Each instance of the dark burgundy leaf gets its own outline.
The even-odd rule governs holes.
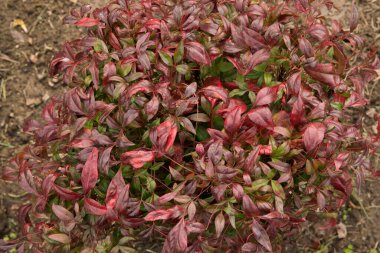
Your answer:
[[[269,236],[268,235],[266,231],[259,222],[254,219],[252,219],[252,230],[254,238],[267,250],[270,251],[272,251],[272,247]]]
[[[255,204],[250,197],[246,194],[244,194],[243,199],[243,209],[247,216],[252,217],[259,215],[259,210]]]
[[[224,128],[229,135],[232,135],[239,130],[241,123],[241,116],[242,112],[241,108],[237,107],[235,107],[235,108],[228,112],[224,122]]]

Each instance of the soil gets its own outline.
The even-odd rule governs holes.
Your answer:
[[[0,45],[0,169],[24,145],[30,141],[30,136],[22,132],[22,125],[25,119],[31,117],[37,117],[43,106],[49,98],[67,89],[61,82],[50,77],[47,72],[49,61],[64,42],[79,36],[80,30],[71,26],[62,25],[62,18],[73,8],[87,2],[97,6],[105,4],[107,0],[0,0],[0,32],[1,36]],[[380,250],[380,199],[380,183],[372,182],[356,197],[351,199],[347,207],[339,216],[340,227],[329,233],[317,229],[311,225],[306,227],[304,232],[291,243],[286,252],[320,252],[369,253],[371,249]],[[17,230],[16,215],[22,192],[14,185],[0,181],[0,239]],[[357,30],[374,45],[380,46],[380,0],[361,0],[358,5],[361,18],[361,23]],[[367,108],[367,117],[364,122],[368,131],[375,131],[375,124],[373,117],[376,112],[380,112],[380,85],[374,83],[368,89],[368,97],[370,102]],[[335,2],[342,11],[336,12],[335,19],[341,19],[349,13],[351,1],[340,0]],[[338,238],[338,230],[341,235],[342,239]],[[348,234],[343,234],[346,229]]]

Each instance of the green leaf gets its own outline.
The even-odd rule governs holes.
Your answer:
[[[208,138],[209,138],[209,133],[208,135],[206,127],[199,125],[196,130],[196,136],[199,141],[202,141]]]
[[[174,61],[176,64],[182,61],[184,54],[184,43],[182,39],[181,41],[178,45],[178,46],[175,51],[174,56]]]
[[[160,162],[156,163],[150,168],[152,171],[156,171],[157,170],[165,164],[164,162]]]
[[[160,57],[165,64],[169,66],[173,66],[173,61],[171,56],[167,53],[160,51],[159,53]]]
[[[220,61],[218,65],[218,69],[222,72],[227,72],[233,70],[231,69],[235,69],[234,68],[233,64],[228,61],[223,60],[221,61]]]
[[[276,196],[277,196],[284,200],[285,198],[285,193],[283,188],[282,185],[275,180],[271,180],[271,182],[272,188]]]
[[[188,65],[184,64],[180,64],[182,65],[177,65],[176,68],[177,72],[184,75],[189,72],[190,69]]]
[[[119,66],[117,71],[120,76],[123,77],[127,76],[130,72],[132,68],[132,63],[126,63],[128,64],[123,64]]]
[[[255,191],[268,184],[269,180],[265,179],[257,179],[259,180],[254,180],[256,181],[252,182],[252,190]]]
[[[102,51],[107,53],[109,52],[107,46],[103,40],[97,39],[94,45],[94,51],[97,52],[102,52]]]
[[[156,187],[156,183],[151,177],[147,177],[147,188],[149,192],[154,192],[154,191]]]
[[[247,91],[248,90],[235,89],[233,90],[229,93],[230,98],[231,97],[238,96],[243,96]]]
[[[331,58],[333,58],[334,54],[334,48],[332,47],[331,46],[327,53],[327,55]]]
[[[252,104],[254,104],[256,99],[256,95],[253,91],[249,91],[248,96]]]
[[[272,74],[267,72],[265,72],[264,75],[264,81],[267,86],[270,86],[272,82]]]

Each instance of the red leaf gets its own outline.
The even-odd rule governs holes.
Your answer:
[[[129,89],[126,96],[129,98],[133,96],[135,94],[139,92],[148,93],[150,93],[152,90],[152,84],[147,80],[142,80],[137,83],[132,85]]]
[[[325,206],[326,206],[326,202],[325,197],[321,191],[317,191],[317,201],[318,207],[321,211],[324,210]]]
[[[171,193],[167,193],[159,197],[158,202],[158,203],[163,204],[164,204],[170,201],[176,197],[178,193],[179,192],[169,192]]]
[[[351,14],[349,23],[350,25],[350,29],[351,33],[353,31],[357,28],[359,20],[359,13],[354,1],[352,1]]]
[[[117,38],[113,32],[109,32],[108,36],[108,40],[112,47],[117,50],[120,50],[122,47],[120,43]]]
[[[97,19],[89,18],[85,17],[83,18],[82,18],[74,24],[78,25],[76,26],[86,27],[90,27],[98,25],[100,21]]]
[[[298,97],[295,103],[293,104],[292,109],[290,116],[291,123],[296,126],[297,125],[299,125],[305,122],[306,121],[305,114],[305,108],[302,96],[298,96]]]
[[[310,35],[316,39],[321,42],[328,39],[329,35],[327,28],[323,24],[319,23],[314,23],[310,28]]]
[[[81,179],[82,184],[84,192],[84,194],[87,194],[96,184],[98,177],[98,150],[97,148],[93,148],[91,153],[88,157],[86,162],[82,170]]]
[[[70,190],[57,185],[53,184],[53,188],[55,191],[62,199],[70,201],[78,200],[82,195],[78,193],[74,192]]]
[[[219,238],[221,234],[222,233],[225,226],[225,219],[222,211],[216,216],[215,221],[215,225],[216,237]]]
[[[239,184],[238,183],[234,183],[232,187],[234,198],[235,196],[236,200],[240,201],[244,195],[244,191],[243,187]]]
[[[153,211],[147,214],[144,219],[147,221],[166,220],[176,218],[180,216],[183,212],[184,211],[182,207],[177,205],[169,209],[164,209]]]
[[[261,89],[260,90],[257,94],[255,102],[256,107],[257,106],[261,106],[269,104],[275,101],[276,99],[277,91],[277,87],[265,87]]]
[[[150,131],[150,139],[153,145],[157,150],[160,153],[157,155],[161,156],[165,153],[169,151],[169,149],[173,146],[177,133],[177,124],[170,118],[158,126],[154,128]]]
[[[303,135],[303,141],[307,151],[313,150],[314,149],[320,144],[321,144],[324,138],[326,130],[326,126],[322,123],[318,122],[313,122],[308,125]]]
[[[107,208],[103,205],[102,205],[98,202],[92,199],[86,198],[84,200],[84,209],[85,209],[87,213],[95,215],[102,216],[106,214],[107,210]]]
[[[115,210],[119,212],[119,213],[125,211],[127,207],[129,198],[129,193],[130,185],[128,184],[127,186],[126,184],[119,194],[115,205]]]
[[[290,93],[297,95],[299,93],[301,86],[301,73],[299,72],[295,72],[297,73],[292,74],[289,78],[287,82],[287,83]]]
[[[314,66],[305,65],[304,69],[312,78],[323,83],[328,85],[332,87],[339,85],[340,81],[340,80],[339,76],[335,74],[335,72],[334,68],[332,64],[317,64]]]
[[[148,162],[152,162],[154,159],[154,152],[152,151],[136,150],[132,150],[134,151],[129,151],[122,154],[122,158],[125,163],[130,164],[133,168],[138,169],[144,166],[144,164]]]
[[[299,40],[299,47],[302,52],[306,57],[307,58],[313,57],[315,53],[314,52],[313,46],[311,44],[307,39],[303,38],[302,38],[300,39]]]
[[[108,175],[109,165],[109,163],[111,152],[113,148],[112,146],[111,146],[102,151],[101,154],[99,158],[99,162],[98,166],[100,171],[105,174]]]
[[[94,141],[93,141],[89,139],[76,139],[74,140],[70,143],[70,145],[71,147],[76,148],[84,148],[82,149],[86,148],[91,147],[94,145]]]
[[[226,102],[228,98],[228,94],[226,90],[223,88],[218,86],[210,85],[211,86],[204,87],[202,90],[203,94],[210,100],[211,99],[219,99],[225,102]]]
[[[150,120],[157,114],[159,107],[159,101],[157,97],[157,96],[154,95],[150,101],[145,104],[144,108],[145,112],[148,117],[148,120]]]
[[[54,213],[60,220],[65,221],[70,221],[74,220],[74,215],[69,211],[65,208],[59,205],[53,204],[52,206],[52,210]]]
[[[124,178],[123,178],[121,170],[120,169],[112,179],[109,185],[107,190],[105,204],[106,202],[107,207],[114,208],[115,205],[120,193],[123,189],[125,186]]]
[[[224,128],[229,135],[232,135],[239,130],[241,123],[241,117],[242,111],[240,107],[235,107],[235,108],[228,112],[224,122]]]
[[[201,64],[209,65],[211,62],[210,58],[203,45],[197,42],[193,41],[191,42],[187,42],[185,45],[185,49],[186,47],[188,57],[192,60],[197,62]]]
[[[254,237],[265,249],[271,252],[272,250],[272,248],[270,240],[268,235],[266,231],[259,222],[258,222],[254,219],[252,219],[252,229]]]
[[[243,209],[247,216],[252,217],[259,215],[259,210],[255,204],[250,197],[246,194],[243,197]]]
[[[250,111],[248,114],[249,119],[255,124],[261,127],[265,128],[272,129],[274,125],[272,118],[272,114],[269,108],[267,107],[260,107]]]
[[[184,219],[181,219],[177,224],[177,225],[173,227],[166,238],[165,243],[163,247],[163,253],[180,252],[185,252],[188,242],[186,225]]]

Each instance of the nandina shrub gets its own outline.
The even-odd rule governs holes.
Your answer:
[[[313,214],[336,212],[352,193],[354,176],[359,186],[363,178],[374,173],[368,155],[374,151],[376,139],[364,134],[359,121],[353,117],[367,102],[363,96],[365,85],[377,76],[379,61],[375,53],[363,51],[363,39],[352,33],[358,22],[358,11],[353,7],[348,30],[337,21],[325,18],[321,13],[322,7],[332,8],[332,1],[296,0],[287,1],[209,0],[140,0],[119,0],[91,13],[89,5],[73,11],[64,21],[87,28],[87,36],[67,43],[51,62],[51,74],[60,74],[71,89],[50,101],[42,111],[42,121],[28,120],[25,129],[34,133],[34,144],[27,147],[12,160],[4,175],[8,180],[17,180],[22,188],[29,193],[30,202],[21,207],[19,217],[22,236],[14,242],[3,243],[2,249],[15,247],[28,252],[136,252],[136,242],[152,240],[166,252],[280,252],[282,236],[289,235]]]

